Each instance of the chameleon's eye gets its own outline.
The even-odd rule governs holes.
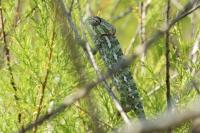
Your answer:
[[[100,25],[101,21],[101,18],[100,18],[96,16],[92,18],[91,21],[91,25],[94,26]]]

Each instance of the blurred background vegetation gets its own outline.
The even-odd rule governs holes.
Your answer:
[[[65,97],[78,88],[93,80],[96,76],[95,71],[87,59],[83,49],[74,38],[74,33],[65,16],[59,7],[59,0],[1,0],[2,13],[1,16],[0,71],[0,132],[15,132],[31,121],[35,121],[40,116],[50,111],[61,103]],[[85,38],[84,20],[91,15],[97,15],[107,20],[114,25],[117,31],[116,35],[125,54],[130,56],[137,47],[149,39],[156,30],[161,29],[165,21],[167,1],[157,0],[64,0],[65,6],[79,33],[84,40]],[[200,38],[200,18],[199,11],[196,11],[179,22],[171,28],[169,41],[170,53],[169,57],[170,61],[170,81],[172,106],[172,110],[178,110],[184,108],[187,103],[192,101],[199,95],[200,73],[200,64],[198,47]],[[88,97],[77,102],[53,119],[51,119],[40,126],[35,128],[30,132],[44,132],[48,133],[55,132],[109,132],[119,127],[124,122],[116,116],[116,109],[111,99],[101,84],[92,90]],[[132,63],[131,68],[132,73],[139,90],[144,106],[147,118],[149,119],[166,111],[167,106],[166,99],[165,41],[164,37],[156,41],[153,45],[142,58],[138,58]],[[177,14],[188,1],[186,0],[171,0],[170,19],[174,18]],[[191,125],[188,123],[173,131],[181,133],[189,130]],[[102,71],[106,70],[104,65],[98,53],[95,58]],[[90,43],[92,44],[91,38],[88,38]],[[134,119],[134,113],[130,117]],[[143,30],[141,31],[141,22]]]

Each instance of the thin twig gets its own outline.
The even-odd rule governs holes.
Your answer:
[[[0,36],[2,43],[3,41],[5,53],[6,59],[6,64],[7,64],[10,77],[10,83],[14,91],[14,98],[18,108],[20,111],[20,104],[18,103],[19,101],[19,97],[17,95],[17,90],[18,90],[14,77],[13,70],[11,66],[11,56],[8,42],[7,41],[5,30],[5,27],[3,19],[4,19],[3,14],[2,5],[1,0],[0,1],[0,26],[1,32]],[[22,114],[19,110],[18,117],[18,123],[21,124],[21,120]],[[23,125],[21,125],[22,130],[23,129]]]
[[[22,4],[21,0],[17,0],[15,12],[13,23],[13,27],[16,27],[20,19],[20,16]]]
[[[136,30],[134,35],[133,35],[131,40],[126,50],[125,51],[125,55],[128,55],[131,49],[131,48],[133,45],[139,33],[140,29],[140,25],[139,25]],[[149,1],[145,1],[144,6],[145,13],[147,14],[148,8],[152,0],[147,0]],[[148,22],[149,19],[148,19],[144,21],[143,25],[145,26]]]
[[[166,28],[166,26],[165,26],[162,31],[156,31],[155,33],[150,40],[146,42],[146,43],[143,47],[139,46],[134,54],[128,58],[125,59],[120,62],[111,70],[105,73],[103,77],[99,78],[98,78],[93,82],[88,83],[86,86],[76,91],[70,95],[66,97],[64,101],[56,108],[49,113],[43,115],[39,117],[37,121],[34,121],[29,123],[25,126],[23,130],[21,129],[17,132],[21,133],[25,132],[29,130],[30,130],[37,125],[41,125],[44,122],[54,117],[62,112],[68,107],[69,107],[75,102],[88,95],[92,88],[98,86],[96,85],[102,82],[109,77],[110,77],[115,73],[121,68],[123,68],[129,66],[131,63],[133,61],[144,52],[146,52],[152,45],[152,44],[165,34],[166,30],[167,31],[179,21],[181,20],[188,15],[196,10],[200,7],[200,4],[199,6],[192,9],[190,9],[194,6],[192,4],[191,7],[187,10],[181,11],[178,15],[178,16],[173,19]],[[195,117],[195,116],[200,114],[200,111],[199,114],[193,114],[196,112],[191,112],[193,113],[192,116]],[[160,124],[162,124],[163,120],[161,123],[159,120]],[[187,3],[186,7],[188,5]],[[199,108],[198,111],[200,110]]]
[[[48,79],[50,70],[50,66],[52,58],[53,51],[53,47],[55,39],[55,25],[53,28],[52,38],[51,36],[51,42],[49,48],[49,52],[47,62],[48,62],[46,68],[46,72],[44,80],[41,85],[41,95],[39,99],[39,104],[37,109],[37,113],[36,116],[35,121],[37,121],[40,115],[42,108],[42,106],[44,98],[45,91],[47,84]],[[34,129],[34,133],[38,132],[37,131],[37,124]]]
[[[131,7],[130,6],[127,10],[121,13],[117,16],[112,17],[112,22],[118,21],[118,20],[123,18],[132,12],[133,8]]]
[[[145,26],[146,12],[144,1],[141,1],[139,5],[140,13],[140,22],[139,26],[140,24],[139,28],[140,26],[139,31],[140,35],[139,33],[140,37],[140,45],[144,45],[146,41],[145,30]],[[141,63],[144,64],[145,60],[145,54],[144,52],[141,58]],[[142,64],[142,71],[141,69],[143,75],[144,73],[144,67]]]
[[[99,123],[104,125],[110,128],[111,129],[113,129],[113,127],[107,123],[106,123],[103,121],[99,119],[97,118],[99,117],[95,117],[95,120]],[[90,113],[79,106],[77,105],[74,106],[86,114],[90,117],[91,117]]]
[[[15,28],[20,18],[21,14],[22,3],[21,0],[17,0],[15,10],[15,15],[14,15],[13,20],[12,29],[14,26]],[[18,116],[18,120],[19,124],[21,124],[22,129],[23,128],[22,119],[21,107],[19,106],[21,106],[17,100],[17,106],[19,110]],[[7,37],[5,34],[5,39]]]
[[[170,82],[170,61],[169,56],[170,52],[169,43],[169,32],[170,28],[165,34],[165,45],[166,49],[165,53],[166,63],[166,91],[167,107],[167,111],[169,111],[170,113],[171,109],[171,97]],[[169,20],[171,4],[170,0],[168,0],[167,3],[166,12],[166,16],[165,20],[166,26],[169,24]],[[172,129],[168,129],[167,131],[168,133],[172,133]]]
[[[170,52],[169,43],[169,32],[170,28],[165,34],[165,43],[166,51],[165,55],[166,59],[166,90],[167,106],[167,110],[170,110],[171,108],[171,97],[170,90],[171,92],[170,87],[170,72],[169,74],[170,66],[170,61],[169,56]],[[166,24],[167,26],[169,22],[170,8],[170,0],[168,0],[167,4],[166,15]]]
[[[158,91],[161,89],[162,89],[162,87],[167,83],[165,82],[158,82],[158,85],[154,87],[156,88],[154,88],[148,92],[146,92],[146,96],[145,97],[148,97],[153,95]],[[175,79],[177,75],[175,74],[171,76],[171,80]],[[143,101],[144,97],[141,98]],[[157,82],[157,81],[156,80],[156,82]]]
[[[200,42],[200,33],[199,33],[195,42],[193,45],[192,49],[189,56],[190,56],[190,58],[194,64],[197,60],[197,56],[199,48]]]
[[[179,20],[184,18],[189,15],[195,11],[200,8],[200,4],[199,4],[194,7],[193,8],[193,4],[190,3],[192,2],[188,2],[188,4],[184,7],[186,8],[182,8],[184,9],[178,13],[177,17],[173,20],[171,22],[168,27],[170,28],[171,27]]]
[[[200,14],[198,13],[193,13],[195,14],[190,14],[192,15],[188,16],[190,19],[192,27],[191,30],[192,28],[191,33],[191,37],[195,36],[195,32],[196,28],[195,27],[195,23],[194,18],[196,17],[200,18]],[[171,2],[178,10],[182,10],[183,8],[183,6],[179,1],[175,0],[171,0]]]
[[[145,34],[145,22],[146,14],[143,0],[142,3],[141,1],[139,6],[140,10],[140,41],[141,45],[144,45],[145,43],[145,39],[146,41],[145,37],[146,39]]]
[[[71,16],[73,8],[74,2],[76,0],[71,0],[71,4],[69,10],[69,15]]]
[[[0,0],[0,7],[1,5],[0,10],[0,20],[1,18],[0,22],[1,20],[0,24],[1,24],[0,26],[2,31],[1,36],[1,38],[4,40],[2,40],[4,44],[5,54],[7,63],[8,69],[10,76],[10,82],[12,87],[15,92],[15,95],[14,96],[17,101],[18,99],[18,98],[16,94],[17,89],[16,84],[14,78],[13,71],[11,65],[11,59],[10,50],[7,42],[5,30],[4,26],[3,15],[3,14],[1,2]]]

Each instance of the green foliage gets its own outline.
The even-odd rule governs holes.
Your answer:
[[[64,22],[55,23],[59,19],[55,19],[55,12],[52,7],[50,0],[39,0],[30,1],[22,0],[19,13],[19,20],[16,27],[13,25],[16,12],[17,1],[9,0],[3,0],[2,3],[3,14],[6,37],[10,52],[12,73],[18,91],[14,90],[10,82],[11,78],[9,67],[7,67],[5,54],[0,54],[0,73],[1,77],[0,82],[0,132],[15,132],[28,123],[35,120],[37,115],[40,98],[42,94],[42,89],[48,69],[49,69],[40,116],[59,106],[67,95],[69,95],[78,88],[84,85],[80,83],[79,73],[73,65],[73,59],[70,55],[70,48],[63,45],[80,45],[76,44],[64,44],[65,41],[60,32],[60,27]],[[200,67],[199,56],[197,51],[197,62],[192,62],[189,55],[200,31],[199,17],[195,18],[199,14],[195,13],[193,22],[191,16],[185,18],[174,26],[170,31],[170,59],[171,91],[173,108],[180,109],[184,108],[187,103],[192,101],[197,97],[197,93],[194,88],[193,81],[199,83],[198,75]],[[37,132],[44,132],[50,130],[61,133],[72,132],[96,132],[94,120],[107,132],[112,130],[121,126],[122,122],[117,116],[117,111],[110,97],[105,90],[103,85],[99,84],[91,93],[91,101],[95,109],[91,112],[87,98],[77,102],[53,119],[51,119],[38,127]],[[147,51],[144,63],[139,58],[133,62],[131,68],[133,76],[138,87],[143,101],[147,118],[153,118],[157,115],[166,111],[165,56],[165,40],[162,38],[155,42],[151,48]],[[123,0],[117,5],[118,0],[90,0],[86,1],[82,0],[75,0],[72,9],[72,17],[81,35],[84,35],[84,31],[81,25],[81,18],[88,14],[89,7],[94,15],[98,15],[113,23],[117,31],[116,35],[124,52],[126,51],[140,23],[139,2],[143,1]],[[146,37],[147,41],[157,29],[161,29],[165,20],[165,10],[166,2],[159,0],[152,0],[147,12],[145,21]],[[80,47],[79,52],[82,57],[76,57],[84,64],[84,68],[86,80],[83,84],[92,81],[96,78],[95,72]],[[140,43],[140,35],[137,35],[127,55],[131,55]],[[175,132],[180,133],[184,132],[190,129],[190,123],[186,123],[179,128],[175,129]],[[107,71],[98,54],[95,58],[102,71]],[[129,7],[133,8],[131,12],[119,19],[113,19],[126,11]],[[172,9],[171,18],[173,18],[179,10],[173,4]],[[71,0],[65,0],[65,4],[68,10],[71,4]],[[5,52],[4,47],[5,43],[1,40],[0,47],[1,51]],[[52,49],[52,58],[49,60],[49,54]],[[98,114],[94,119],[91,115],[91,113]],[[179,3],[184,5],[186,0]],[[18,96],[18,100],[15,99],[14,95]],[[72,31],[67,34],[74,35]],[[81,10],[79,12],[79,3]],[[134,115],[130,114],[133,119]]]

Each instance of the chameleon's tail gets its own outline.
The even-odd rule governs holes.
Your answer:
[[[135,114],[140,118],[146,119],[145,118],[145,114],[142,103],[139,96],[138,91],[131,74],[130,70],[128,68],[121,70],[120,72],[113,77],[113,81],[116,86],[118,86],[118,88],[120,95],[121,99],[121,103],[125,111],[128,112],[132,110],[134,110]]]

